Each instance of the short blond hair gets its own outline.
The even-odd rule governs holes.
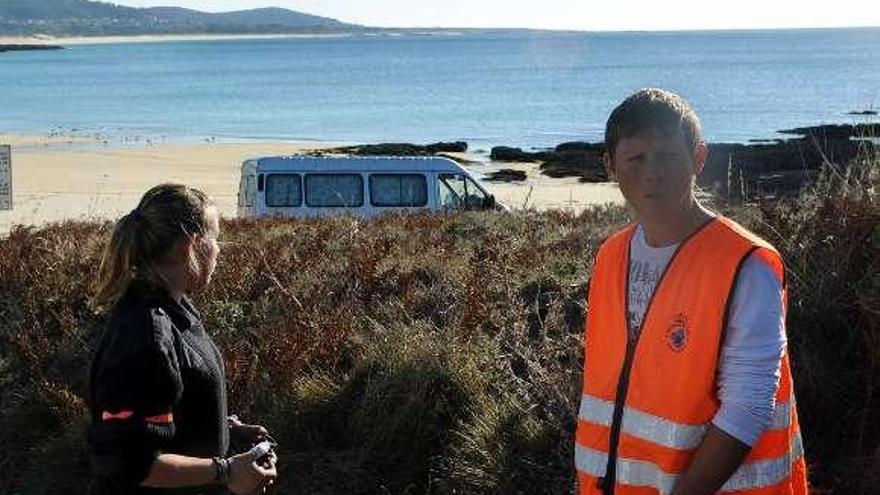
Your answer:
[[[668,90],[653,88],[644,88],[629,96],[613,110],[606,124],[605,139],[606,151],[612,158],[617,145],[622,138],[628,138],[645,131],[657,131],[667,134],[680,133],[692,154],[703,141],[702,129],[699,118],[689,102],[681,96]]]

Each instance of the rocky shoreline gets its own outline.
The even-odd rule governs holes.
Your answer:
[[[730,143],[710,143],[708,159],[698,182],[700,187],[722,197],[737,199],[752,199],[760,197],[773,197],[797,194],[803,186],[816,178],[823,164],[830,163],[844,165],[856,158],[860,152],[880,151],[880,147],[872,139],[880,138],[880,123],[849,125],[824,125],[781,130],[781,134],[797,136],[789,139],[757,140],[748,144]],[[498,146],[492,148],[489,157],[493,162],[526,163],[538,163],[542,174],[552,178],[575,177],[582,182],[605,182],[609,180],[603,163],[604,143],[566,142],[548,150],[528,151],[516,147]],[[371,156],[383,155],[404,156],[424,156],[467,152],[467,142],[439,143],[419,145],[407,143],[386,143],[354,146],[325,150],[326,153]],[[512,182],[525,180],[525,174],[508,168],[486,176],[487,181]],[[449,157],[464,162],[460,157]]]
[[[743,144],[718,143],[709,145],[710,153],[699,181],[700,186],[724,197],[744,200],[760,197],[792,196],[798,194],[803,186],[813,181],[819,174],[824,165],[846,166],[862,153],[874,153],[880,150],[876,141],[880,136],[880,124],[859,124],[857,125],[824,125],[784,130],[779,133],[798,136],[798,137],[770,142]]]
[[[21,51],[29,51],[52,50],[60,50],[65,48],[57,45],[37,44],[0,44],[0,52]]]

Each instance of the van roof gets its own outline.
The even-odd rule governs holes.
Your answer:
[[[290,171],[317,172],[376,172],[380,171],[401,172],[464,172],[463,168],[453,160],[443,157],[391,157],[387,156],[369,157],[348,156],[344,157],[302,156],[274,156],[255,159],[257,172]]]

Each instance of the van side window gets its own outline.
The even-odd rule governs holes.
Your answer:
[[[421,174],[371,174],[369,180],[371,205],[381,207],[421,207],[427,205],[427,181],[425,176]]]
[[[311,207],[361,207],[364,202],[363,179],[360,174],[307,174],[305,178],[306,190],[306,204]]]
[[[452,209],[483,209],[488,203],[488,196],[467,176],[460,174],[440,174],[438,183],[439,189],[438,193],[440,205],[445,208]]]
[[[297,207],[302,205],[302,191],[301,178],[300,174],[268,174],[265,179],[266,205],[270,207]]]

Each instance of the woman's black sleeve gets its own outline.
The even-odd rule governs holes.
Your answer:
[[[170,320],[160,310],[153,310],[145,322],[133,325],[147,328],[118,328],[119,337],[103,352],[97,367],[92,388],[94,394],[91,436],[93,465],[97,475],[116,479],[125,484],[139,484],[145,479],[154,460],[170,443],[175,434],[173,411],[181,396],[183,388]]]

